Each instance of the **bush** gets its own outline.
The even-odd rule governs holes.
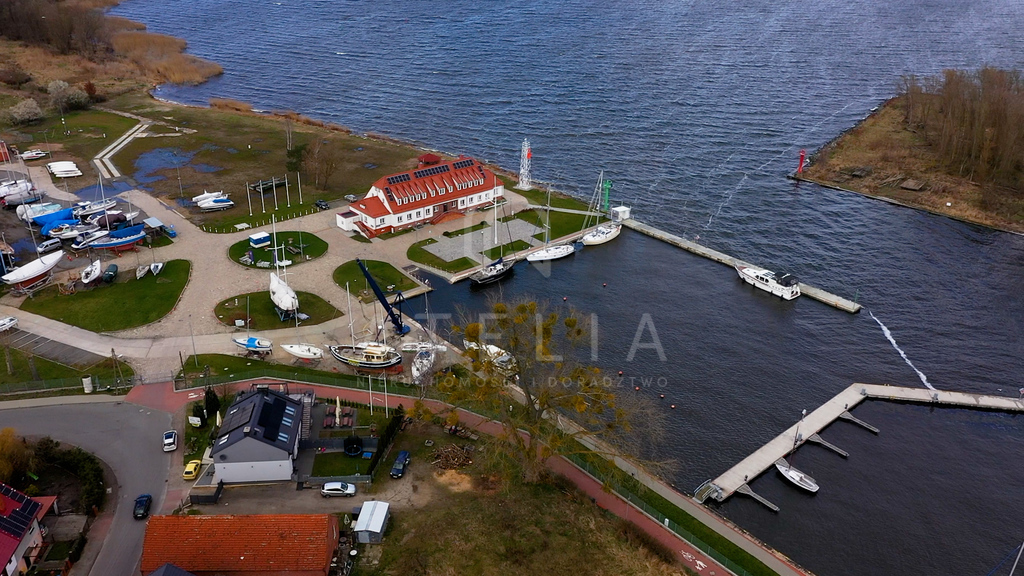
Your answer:
[[[34,99],[28,98],[9,108],[5,112],[5,116],[7,121],[14,125],[21,125],[39,121],[44,117],[42,110],[38,104]]]
[[[32,79],[31,76],[19,67],[15,65],[11,65],[0,71],[0,82],[15,87],[19,87]]]
[[[79,88],[70,86],[64,81],[56,80],[49,83],[47,91],[50,95],[53,106],[63,110],[74,110],[87,108],[91,101],[89,96],[86,92]]]
[[[80,558],[85,546],[87,539],[85,535],[82,535],[74,541],[68,556],[68,560],[72,563],[77,562]]]

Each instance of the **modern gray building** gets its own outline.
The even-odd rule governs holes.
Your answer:
[[[257,388],[239,397],[230,407],[212,448],[211,455],[214,462],[214,482],[237,483],[267,481],[284,481],[291,480],[301,431],[303,406],[300,401],[268,388]]]

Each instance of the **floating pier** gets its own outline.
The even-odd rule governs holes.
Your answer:
[[[855,383],[803,418],[802,422],[792,426],[718,477],[701,485],[695,493],[695,500],[702,502],[711,497],[721,502],[737,492],[751,496],[775,511],[779,508],[753,492],[748,484],[793,450],[806,442],[818,443],[846,457],[847,453],[823,440],[818,433],[838,419],[853,422],[877,434],[878,429],[852,416],[849,411],[866,399],[877,399],[891,401],[1009,412],[1024,412],[1024,401],[1018,398],[926,389]]]
[[[636,231],[684,249],[688,251],[731,267],[742,266],[756,266],[728,255],[670,233],[658,229],[630,218],[622,221],[623,225]],[[799,283],[800,289],[803,295],[852,314],[859,312],[862,306],[857,303],[828,292],[822,289],[802,283]]]

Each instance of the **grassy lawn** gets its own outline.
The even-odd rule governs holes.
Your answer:
[[[498,176],[504,182],[507,189],[526,198],[531,204],[541,206],[546,205],[547,199],[547,192],[542,190],[534,189],[524,191],[513,188],[516,182],[506,177]],[[552,192],[551,197],[551,206],[557,208],[562,208],[580,210],[585,210],[589,207],[587,203],[567,195],[556,192]]]
[[[381,548],[381,557],[378,566],[358,566],[355,574],[417,574],[417,566],[429,566],[432,574],[493,574],[532,576],[536,574],[629,574],[633,576],[679,573],[641,544],[635,532],[618,519],[595,506],[572,486],[564,482],[535,485],[498,485],[474,467],[446,474],[443,481],[436,477],[426,454],[414,451],[408,476],[396,481],[428,486],[433,495],[428,502],[411,513],[394,515]],[[430,538],[415,537],[430,533]]]
[[[458,237],[490,226],[485,220],[475,225],[458,230],[446,232],[441,233],[444,236],[450,238]]]
[[[316,259],[326,253],[328,249],[328,244],[317,236],[309,232],[289,231],[277,232],[277,246],[284,246],[285,250],[279,250],[279,256],[292,261],[294,265],[300,264],[308,260]],[[229,256],[232,261],[236,262],[249,251],[252,250],[255,262],[247,267],[257,268],[256,262],[263,261],[273,263],[273,250],[266,248],[255,249],[251,248],[247,238],[232,245],[229,249]],[[300,250],[300,254],[295,254],[288,250],[288,246]]]
[[[147,275],[141,280],[135,280],[132,258],[127,258],[122,265],[118,281],[110,285],[103,285],[71,295],[60,295],[56,287],[49,288],[28,299],[21,305],[21,309],[88,330],[96,332],[124,330],[144,325],[160,319],[173,309],[188,280],[191,266],[187,260],[173,260],[167,263],[159,276]]]
[[[386,233],[378,235],[377,238],[385,240],[397,237],[415,231],[416,228],[413,227]],[[367,242],[369,242],[369,239],[367,239],[360,234],[358,234],[356,239],[361,238]]]
[[[469,257],[461,257],[451,262],[446,261],[423,249],[423,246],[429,245],[437,242],[437,239],[429,238],[412,244],[407,251],[407,256],[410,260],[430,266],[434,268],[448,272],[458,272],[477,266],[481,263]]]
[[[67,558],[74,543],[73,541],[66,541],[62,542],[56,542],[51,545],[47,551],[45,558],[45,561],[59,561]]]
[[[38,356],[32,356],[32,362],[36,368],[34,375],[28,361],[29,355],[23,351],[11,348],[10,351],[14,374],[8,374],[4,363],[4,369],[0,369],[0,384],[10,384],[45,380],[78,379],[85,375],[92,375],[101,385],[105,385],[116,376],[113,361],[109,358],[95,365],[79,368],[66,366]],[[133,371],[130,366],[124,362],[120,362],[119,367],[124,378],[131,378]],[[1,386],[0,392],[6,391]]]
[[[268,291],[258,291],[229,298],[217,304],[215,308],[215,313],[218,319],[226,325],[235,327],[235,320],[245,320],[246,312],[246,298],[248,298],[250,325],[251,329],[274,329],[294,326],[294,320],[289,320],[282,323],[276,312]],[[310,316],[308,320],[301,321],[300,324],[307,325],[320,324],[345,314],[317,295],[301,291],[297,293],[301,312]]]
[[[370,460],[348,456],[343,452],[332,452],[315,455],[312,471],[312,476],[346,476],[364,473],[368,471]]]
[[[553,240],[571,234],[578,232],[582,229],[586,216],[581,214],[567,213],[551,211],[550,216],[551,228],[549,237]],[[531,223],[539,227],[544,228],[547,217],[544,211],[528,210],[517,213],[514,217]],[[537,239],[543,241],[546,234],[542,232],[534,236]]]
[[[388,263],[374,260],[364,260],[363,262],[374,279],[385,294],[400,291],[406,291],[416,287],[417,283]],[[359,298],[364,302],[371,302],[375,297],[357,263],[353,260],[339,266],[333,273],[334,282],[339,286],[344,288],[348,282],[349,292]]]
[[[62,127],[60,115],[54,114],[50,115],[39,124],[25,130],[25,133],[33,136],[33,142],[21,144],[23,149],[39,147],[45,148],[47,144],[62,146],[65,152],[81,160],[80,167],[102,150],[108,146],[137,124],[137,120],[97,110],[84,110],[70,112],[64,115],[64,121],[69,135],[65,135]],[[86,180],[88,175],[79,178]]]
[[[224,230],[237,223],[269,220],[271,213],[276,213],[279,219],[308,210],[317,199],[336,200],[348,194],[363,195],[374,181],[385,175],[415,167],[418,152],[413,148],[297,123],[292,124],[294,145],[299,145],[323,138],[337,142],[341,155],[340,165],[326,184],[317,189],[304,177],[302,183],[302,205],[298,201],[298,182],[294,173],[288,174],[289,184],[287,192],[279,187],[277,191],[277,210],[274,212],[274,194],[268,191],[262,198],[254,192],[251,196],[254,216],[250,218],[245,192],[245,184],[275,177],[284,178],[286,170],[285,121],[267,116],[243,114],[214,109],[181,107],[156,103],[145,97],[133,95],[114,100],[109,104],[120,109],[166,121],[176,126],[195,129],[195,133],[169,138],[145,138],[133,140],[115,156],[114,160],[126,174],[133,175],[135,162],[144,154],[159,149],[175,149],[182,155],[192,155],[191,163],[180,168],[181,184],[185,198],[195,196],[206,190],[225,190],[237,204],[234,208],[218,213],[201,214],[193,208],[188,211],[190,220]],[[173,165],[160,168],[150,174],[164,178],[146,185],[156,194],[172,201],[180,196],[177,171]],[[214,171],[200,171],[195,168],[199,163],[218,168]]]
[[[483,252],[486,257],[491,260],[495,260],[504,255],[509,255],[529,248],[532,246],[523,240],[514,240],[513,242],[500,246],[498,246]]]
[[[211,376],[232,376],[249,372],[258,371],[278,374],[282,377],[287,378],[302,375],[308,375],[316,377],[328,376],[334,379],[350,382],[354,385],[360,379],[365,385],[366,379],[347,374],[343,374],[325,370],[317,370],[302,366],[276,363],[237,356],[218,354],[202,354],[197,357],[190,356],[185,359],[185,376],[193,378],[200,374],[204,366],[209,366]],[[200,380],[196,380],[193,385],[198,386],[204,383]]]

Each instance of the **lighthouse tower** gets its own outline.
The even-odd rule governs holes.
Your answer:
[[[521,190],[527,190],[532,187],[531,176],[531,165],[532,153],[528,139],[524,139],[521,150],[521,161],[520,166],[519,181],[514,188]]]

